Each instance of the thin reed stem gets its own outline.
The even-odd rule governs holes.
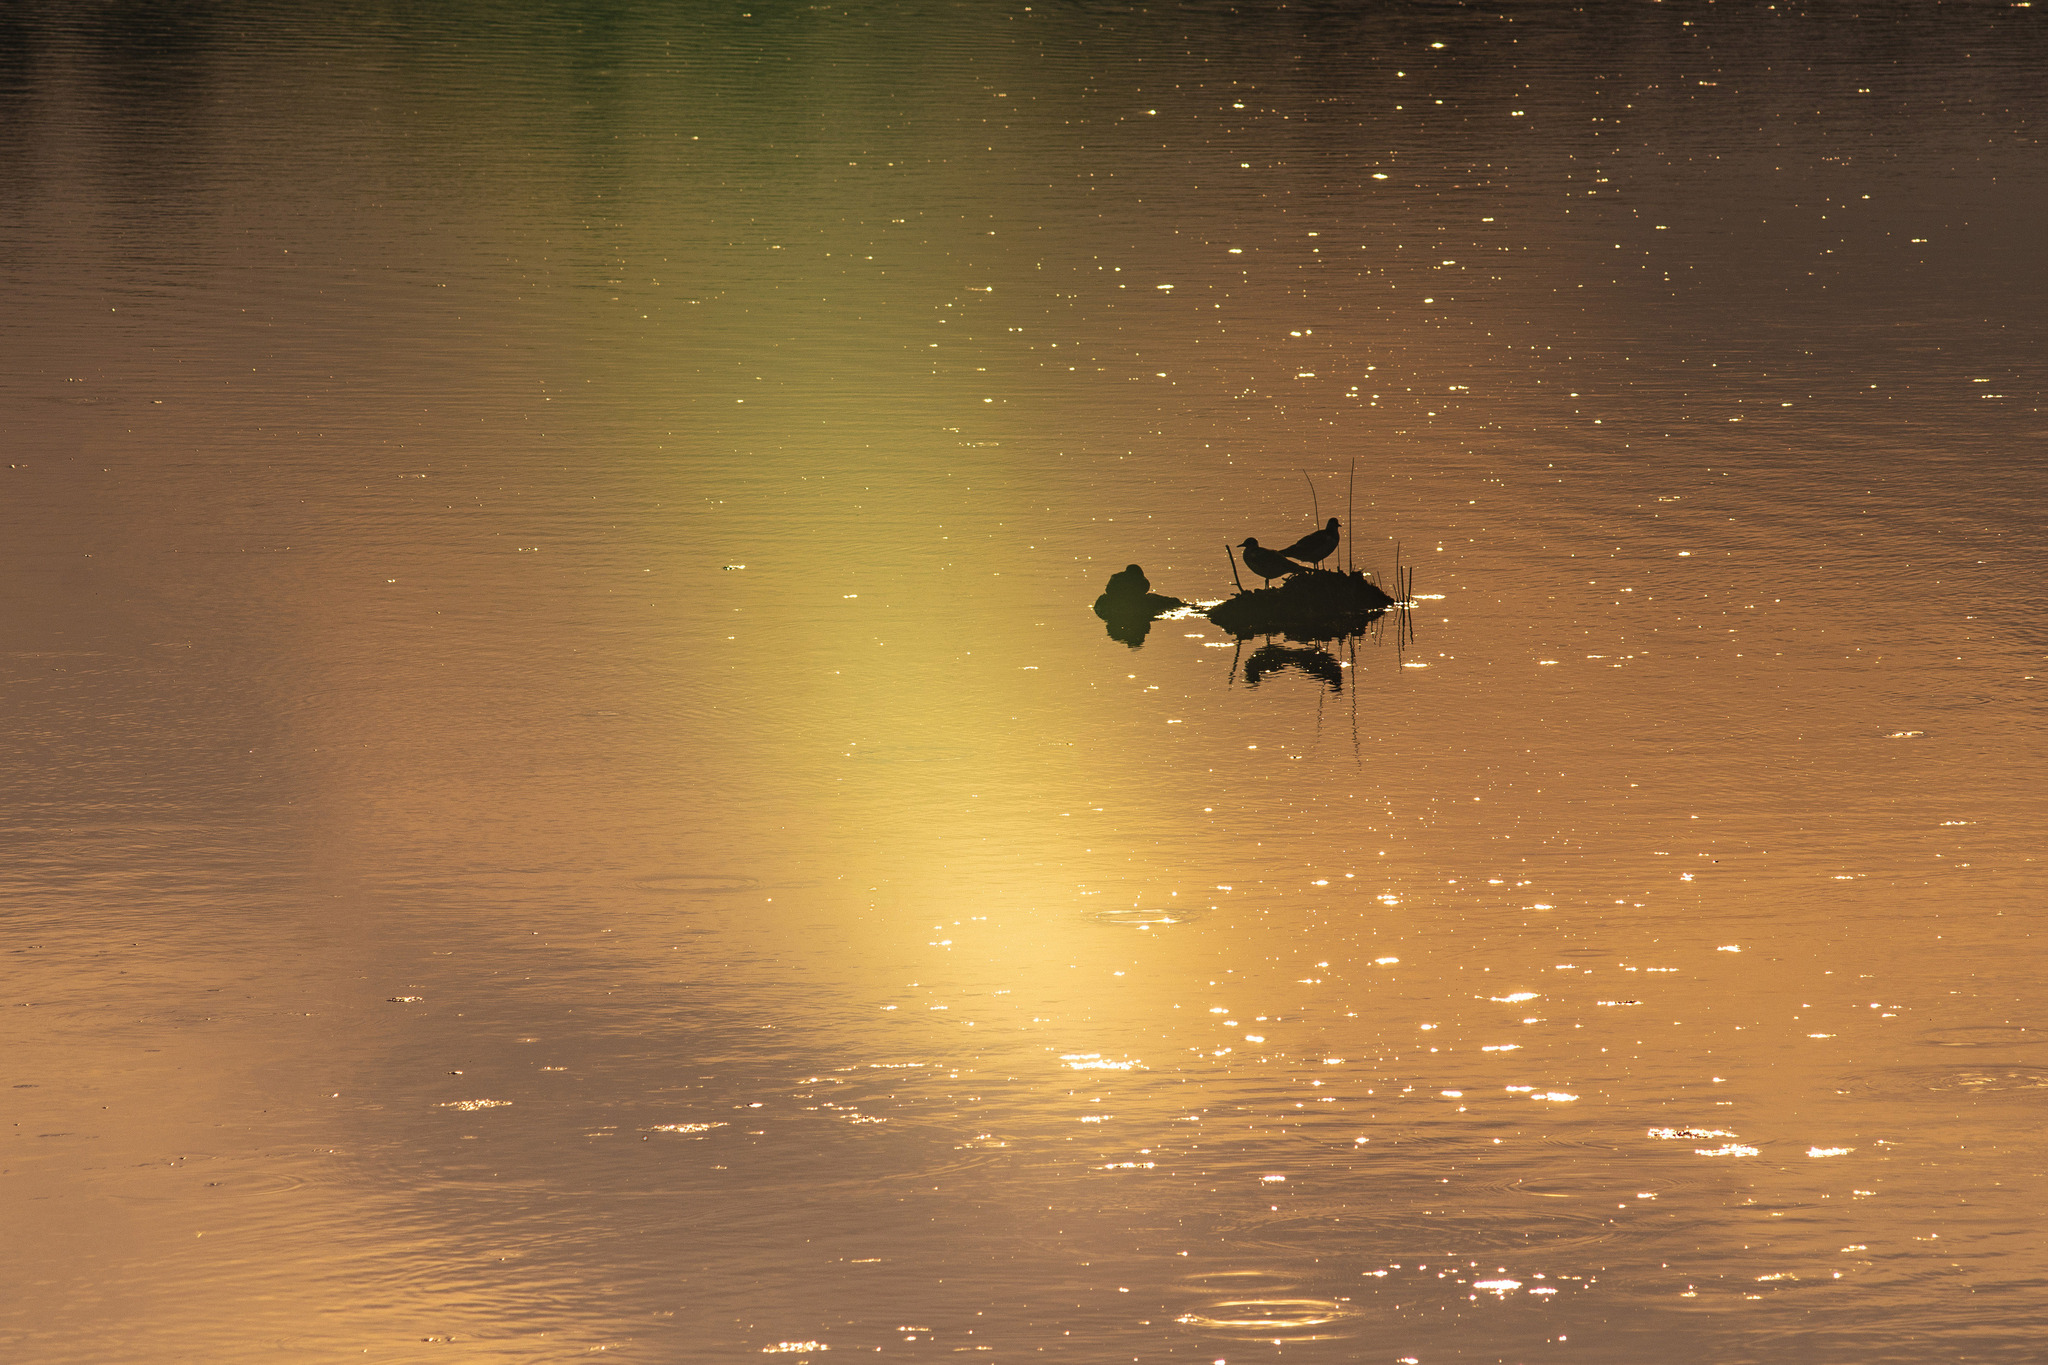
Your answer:
[[[1356,461],[1355,455],[1350,462],[1350,470],[1347,486],[1347,509],[1345,525],[1346,567],[1347,574],[1353,573],[1352,545],[1354,536],[1355,502],[1355,483]]]

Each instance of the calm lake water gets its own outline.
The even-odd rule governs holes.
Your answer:
[[[0,16],[0,681],[4,1052],[0,1343],[32,1362],[975,1360],[1411,1362],[2034,1362],[2048,1328],[2048,1011],[2042,1007],[2048,441],[2048,10],[2020,5],[1106,5],[72,6],[31,1]],[[1137,561],[1160,592],[1211,602],[1232,591],[1225,543],[1290,541],[1336,514],[1359,568],[1414,567],[1409,622],[1319,648],[1168,618],[1134,649],[1089,613],[1108,573]]]

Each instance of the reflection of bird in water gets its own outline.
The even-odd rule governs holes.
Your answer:
[[[1248,538],[1241,543],[1242,557],[1246,568],[1268,582],[1272,579],[1303,571],[1302,567],[1281,554],[1260,546],[1255,538]]]
[[[1332,655],[1320,648],[1293,648],[1276,644],[1268,644],[1255,651],[1245,663],[1243,673],[1246,685],[1255,687],[1265,675],[1287,668],[1293,668],[1322,681],[1335,693],[1343,690],[1343,672],[1340,662]]]
[[[1105,588],[1104,595],[1113,599],[1142,596],[1150,592],[1150,584],[1141,567],[1136,564],[1130,564],[1122,571],[1111,576]]]
[[[1340,542],[1340,521],[1333,516],[1323,529],[1305,536],[1279,553],[1284,557],[1319,565],[1321,561],[1335,551]]]

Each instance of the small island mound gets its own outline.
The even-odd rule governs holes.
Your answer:
[[[1211,622],[1241,638],[1284,633],[1301,639],[1329,639],[1364,629],[1371,619],[1395,605],[1394,601],[1361,571],[1344,573],[1333,570],[1305,569],[1286,578],[1280,586],[1242,591],[1206,612]]]

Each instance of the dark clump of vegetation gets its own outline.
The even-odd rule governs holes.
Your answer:
[[[1361,571],[1349,573],[1321,569],[1301,571],[1286,578],[1280,586],[1243,591],[1207,611],[1211,622],[1241,638],[1282,633],[1301,639],[1327,639],[1353,633],[1396,603]]]

